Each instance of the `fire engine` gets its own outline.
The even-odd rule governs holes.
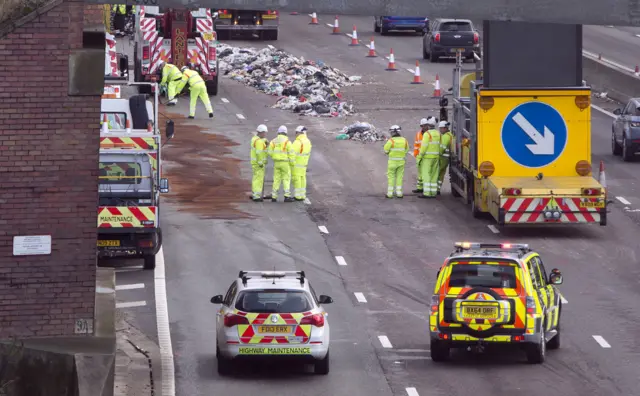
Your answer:
[[[180,67],[190,63],[195,65],[196,69],[205,81],[208,93],[216,96],[218,89],[218,81],[217,38],[210,9],[202,8],[193,10],[165,8],[154,6],[140,6],[137,11],[135,23],[134,44],[134,81],[139,82],[150,82],[156,80],[158,75],[158,66],[161,60],[168,62]]]

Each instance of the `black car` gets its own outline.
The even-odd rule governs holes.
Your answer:
[[[623,109],[617,109],[612,113],[618,116],[612,122],[612,151],[614,155],[621,155],[624,161],[631,161],[636,153],[640,151],[640,98],[632,98]]]
[[[440,57],[455,57],[458,50],[462,51],[463,57],[474,62],[475,60],[474,54],[480,55],[479,34],[474,27],[472,22],[467,19],[437,19],[432,21],[426,33],[423,37],[423,58],[428,59],[432,62],[437,62]]]

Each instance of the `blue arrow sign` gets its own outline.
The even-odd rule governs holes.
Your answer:
[[[517,106],[507,115],[502,127],[501,138],[504,149],[510,158],[515,162],[525,167],[536,168],[548,165],[556,160],[564,151],[568,137],[567,128],[564,118],[554,107],[542,102],[527,102]]]

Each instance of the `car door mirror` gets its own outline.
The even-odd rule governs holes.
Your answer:
[[[550,274],[549,277],[548,283],[555,285],[559,285],[563,283],[563,278],[561,272],[557,269],[553,269]]]
[[[325,295],[320,295],[318,298],[318,303],[321,304],[329,304],[333,303],[333,299],[329,296]]]
[[[217,296],[213,296],[210,301],[213,304],[222,304],[223,302],[223,296],[221,295],[215,295]]]
[[[622,114],[622,110],[618,108],[619,109],[615,109],[613,112],[613,114],[617,115],[621,115]]]
[[[169,193],[170,189],[169,188],[169,183],[167,178],[161,178],[159,183],[159,187],[160,193]]]

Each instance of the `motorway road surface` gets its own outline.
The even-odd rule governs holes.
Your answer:
[[[304,117],[268,107],[276,99],[223,78],[219,95],[213,99],[217,118],[209,121],[200,103],[196,120],[186,120],[187,104],[184,99],[164,113],[176,120],[176,138],[167,145],[164,154],[172,191],[162,210],[169,316],[175,358],[177,395],[353,395],[469,395],[541,395],[640,395],[640,331],[638,239],[640,204],[638,163],[625,163],[610,153],[611,118],[593,109],[593,165],[604,159],[612,204],[607,226],[530,229],[490,229],[491,220],[473,220],[469,207],[451,197],[448,184],[437,201],[422,201],[409,192],[414,188],[415,169],[412,159],[407,160],[404,200],[385,200],[386,162],[381,143],[366,144],[334,140],[337,130],[357,120],[372,122],[380,128],[399,123],[411,141],[420,118],[437,112],[437,101],[432,99],[434,75],[439,74],[444,89],[450,86],[452,63],[422,64],[423,86],[409,85],[413,75],[406,71],[420,55],[420,36],[403,35],[376,36],[376,49],[384,55],[393,47],[399,72],[387,72],[385,58],[368,59],[366,47],[349,47],[349,37],[329,35],[332,17],[320,16],[320,26],[309,26],[307,15],[283,15],[279,41],[271,43],[298,56],[326,62],[352,75],[361,75],[367,84],[343,89],[361,112],[348,120]],[[566,281],[560,288],[567,302],[562,309],[562,349],[549,352],[545,365],[527,365],[522,354],[475,355],[458,352],[449,364],[430,362],[427,323],[428,305],[437,269],[457,240],[525,242],[540,251],[547,268],[560,268]],[[208,302],[211,296],[225,292],[240,269],[304,269],[319,293],[331,295],[336,303],[327,306],[332,327],[332,367],[329,376],[316,376],[300,368],[251,366],[234,376],[218,377],[215,360],[215,306]],[[309,171],[309,203],[251,203],[247,141],[260,122],[269,125],[271,139],[280,123],[292,128],[303,122],[314,145]],[[357,23],[361,40],[367,41],[373,35],[371,18],[344,16],[339,20],[344,31]],[[270,43],[236,41],[229,44],[263,46]],[[341,256],[347,265],[337,265],[336,256]],[[367,302],[359,301],[354,293],[361,293]],[[317,226],[325,226],[329,233],[323,234]],[[267,172],[267,192],[272,176]]]

